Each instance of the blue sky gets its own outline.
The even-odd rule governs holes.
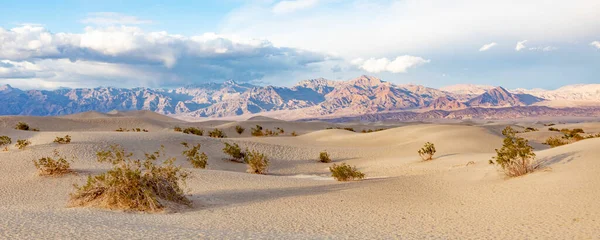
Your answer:
[[[234,0],[212,1],[97,1],[22,1],[4,0],[0,9],[0,83],[23,88],[92,87],[99,86],[134,87],[176,87],[188,84],[233,79],[237,81],[289,86],[302,79],[324,77],[330,79],[350,79],[363,74],[376,76],[398,84],[411,83],[434,87],[468,83],[473,84],[500,85],[509,88],[540,88],[553,89],[567,84],[600,83],[600,2],[595,0],[579,0],[548,3],[544,0],[515,1],[469,0],[373,0]]]

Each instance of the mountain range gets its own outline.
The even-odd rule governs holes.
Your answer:
[[[0,86],[0,115],[27,115],[46,116],[63,115],[89,111],[108,112],[114,110],[124,111],[131,110],[148,110],[167,115],[181,116],[186,118],[223,117],[284,112],[287,119],[314,118],[325,118],[366,115],[381,113],[404,112],[408,114],[441,111],[448,112],[469,109],[482,109],[551,106],[557,102],[573,102],[568,109],[578,108],[580,103],[585,103],[580,107],[600,106],[600,84],[574,85],[566,86],[555,90],[527,89],[506,90],[502,87],[478,85],[456,85],[438,89],[412,84],[398,85],[370,76],[362,76],[348,81],[334,81],[321,78],[301,81],[291,87],[260,86],[232,81],[194,85],[173,89],[134,88],[130,89],[109,87],[45,90],[21,90],[8,85]]]

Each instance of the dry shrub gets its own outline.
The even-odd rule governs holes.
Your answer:
[[[525,132],[532,132],[539,131],[539,129],[531,127],[527,127],[525,130]]]
[[[183,131],[181,127],[177,126],[175,128],[174,126],[174,131],[178,132],[182,132]]]
[[[290,134],[293,136],[298,136],[298,134],[294,131]]]
[[[30,130],[30,126],[27,123],[23,122],[18,122],[15,127],[15,129],[19,130],[28,131]]]
[[[330,163],[331,161],[329,154],[325,151],[321,152],[320,153],[319,158],[320,162],[325,163]]]
[[[231,144],[225,142],[225,147],[223,148],[223,152],[228,155],[231,156],[231,160],[234,161],[239,162],[243,162],[244,157],[245,159],[245,154],[241,149],[237,143]]]
[[[502,148],[500,149],[496,149],[497,156],[490,160],[490,164],[497,164],[501,166],[507,176],[512,177],[520,176],[534,171],[538,166],[535,160],[535,154],[532,147],[528,144],[528,140],[521,137],[517,137],[515,131],[509,126],[504,129],[502,133],[505,137]]]
[[[560,130],[556,128],[552,127],[548,128],[549,131],[553,131],[560,132]]]
[[[8,151],[8,144],[9,146],[12,142],[12,139],[10,137],[6,136],[0,136],[0,147],[5,146],[4,151]]]
[[[204,152],[199,152],[201,145],[199,144],[195,144],[197,145],[191,147],[185,142],[180,143],[187,149],[182,153],[191,163],[195,168],[200,168],[204,169],[207,165],[208,157]]]
[[[54,143],[63,144],[69,144],[71,141],[71,136],[67,135],[63,138],[64,137],[56,137],[54,141],[53,141]]]
[[[217,128],[213,129],[213,130],[209,132],[209,137],[216,138],[226,138],[226,136],[223,132],[223,131]]]
[[[333,177],[338,181],[344,181],[359,180],[364,179],[365,175],[365,174],[357,170],[357,168],[353,166],[347,165],[346,163],[342,163],[338,165],[337,164],[333,164],[329,169],[332,174],[332,178]]]
[[[241,127],[243,126],[237,125],[235,128],[236,132],[241,135],[245,130],[245,128]]]
[[[247,172],[255,174],[266,174],[268,170],[269,162],[268,158],[263,154],[257,151],[253,150],[245,154],[244,161],[247,164],[248,168]]]
[[[263,136],[265,135],[262,130],[263,130],[263,127],[259,125],[256,125],[256,127],[251,128],[251,135],[254,136]]]
[[[180,183],[184,184],[189,174],[178,166],[174,166],[175,158],[168,158],[160,164],[154,164],[157,160],[164,157],[164,147],[151,154],[145,153],[145,159],[134,159],[132,153],[128,153],[121,147],[117,145],[112,145],[109,150],[97,152],[98,162],[112,163],[112,169],[102,174],[95,176],[89,176],[85,185],[79,186],[75,185],[76,191],[71,194],[70,206],[89,206],[110,209],[130,210],[135,211],[157,212],[163,210],[168,206],[174,204],[191,205],[191,201],[186,197]]]
[[[44,157],[33,161],[34,165],[39,171],[39,176],[58,176],[66,174],[72,172],[69,161],[67,161],[65,157],[61,156],[57,150],[53,150],[53,157]]]
[[[550,137],[542,144],[545,144],[551,146],[552,148],[568,144],[568,142],[560,138],[556,137]]]
[[[434,144],[429,142],[427,142],[423,145],[425,146],[419,150],[418,149],[418,153],[424,161],[432,160],[433,159],[433,155],[437,152],[436,151]]]
[[[24,140],[17,140],[17,144],[15,145],[18,149],[23,150],[32,143],[28,140],[22,139]]]
[[[185,129],[184,128],[183,133],[188,134],[192,134],[200,136],[203,136],[204,131],[201,129],[200,129],[193,127],[189,127]]]

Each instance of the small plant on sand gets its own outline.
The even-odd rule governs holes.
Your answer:
[[[333,164],[329,169],[332,174],[332,177],[336,179],[338,181],[349,181],[357,179],[357,180],[364,179],[365,175],[365,174],[357,170],[357,168],[353,166],[351,166],[345,163],[340,163],[342,164]]]
[[[223,148],[223,152],[228,155],[231,156],[231,160],[234,161],[239,162],[243,162],[243,160],[245,156],[245,154],[241,149],[237,143],[231,144],[225,142],[225,147]]]
[[[246,154],[245,153],[244,162],[247,164],[248,168],[247,172],[254,174],[266,174],[268,170],[269,162],[268,158],[263,154],[257,151],[252,150]]]
[[[433,159],[433,155],[437,152],[433,143],[428,142],[426,143],[425,143],[424,147],[419,150],[418,149],[418,153],[424,161],[432,160]]]
[[[39,171],[39,176],[57,176],[66,174],[72,172],[69,161],[67,161],[65,157],[61,156],[57,150],[53,150],[53,157],[44,157],[33,161],[34,165]]]
[[[209,137],[216,138],[226,138],[226,136],[223,132],[223,131],[217,128],[214,129],[208,133],[209,135]]]
[[[195,146],[190,147],[188,143],[184,142],[180,143],[187,149],[185,150],[184,150],[182,154],[188,159],[195,168],[200,168],[204,169],[207,165],[208,157],[204,152],[199,151],[201,146],[200,144],[196,144]]]
[[[298,136],[298,134],[294,131],[290,134],[293,136]]]
[[[174,131],[177,132],[182,132],[183,131],[181,127],[177,126],[175,128],[174,126]]]
[[[119,132],[129,132],[130,130],[122,128],[121,126],[120,128],[114,131]]]
[[[9,146],[12,142],[12,139],[10,137],[6,136],[0,136],[0,147],[4,146],[4,150],[2,151],[8,151],[8,144]]]
[[[331,161],[329,154],[325,151],[321,151],[319,157],[319,161],[323,163],[330,163]]]
[[[238,125],[234,127],[236,128],[235,129],[237,133],[241,135],[245,130],[245,128],[241,127],[243,126]]]
[[[551,146],[552,148],[568,144],[568,142],[558,137],[550,137],[542,144],[545,144]]]
[[[71,136],[67,135],[63,138],[64,137],[56,137],[54,141],[53,141],[54,143],[63,144],[69,144],[71,141]]]
[[[552,127],[551,127],[547,130],[552,131],[560,132],[560,130],[556,128]]]
[[[132,153],[128,153],[121,147],[117,145],[112,145],[109,150],[97,152],[98,162],[112,164],[112,168],[106,172],[96,176],[89,176],[87,182],[82,186],[75,185],[76,191],[71,194],[70,206],[90,206],[102,208],[152,212],[158,212],[173,204],[191,205],[191,201],[186,197],[180,184],[184,184],[189,175],[179,167],[174,165],[175,158],[168,158],[160,164],[154,163],[164,157],[164,147],[151,154],[145,153],[145,159],[134,159]]]
[[[19,130],[28,131],[39,131],[39,129],[35,128],[31,128],[27,123],[23,122],[18,122],[15,127],[15,129]]]
[[[537,128],[529,127],[528,126],[525,130],[525,132],[532,132],[539,131]]]
[[[533,147],[530,146],[527,140],[521,137],[517,137],[515,131],[509,126],[504,129],[502,133],[505,137],[502,148],[500,149],[496,149],[497,156],[490,160],[490,164],[497,164],[501,166],[507,176],[514,177],[524,175],[533,172],[538,166],[535,160],[535,154],[533,151]]]
[[[184,128],[183,133],[188,134],[192,134],[200,136],[203,136],[204,131],[201,129],[200,129],[193,127],[189,127],[185,129]]]
[[[23,150],[32,143],[28,140],[22,139],[24,140],[17,140],[17,141],[16,145],[15,145],[18,149]]]
[[[251,128],[251,135],[254,136],[264,136],[264,134],[262,130],[263,130],[263,127],[259,125],[256,125],[256,127]]]

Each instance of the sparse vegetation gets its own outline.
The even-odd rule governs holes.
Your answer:
[[[60,155],[58,151],[54,149],[53,153],[53,157],[44,157],[33,161],[34,165],[39,171],[39,176],[57,176],[66,174],[72,172],[69,161],[64,157]]]
[[[209,132],[209,137],[218,138],[226,138],[226,136],[223,132],[223,131],[217,128],[213,129],[213,130]]]
[[[183,131],[181,127],[177,126],[175,128],[174,126],[174,131],[177,132],[182,132]]]
[[[244,162],[247,164],[249,173],[258,174],[266,174],[268,170],[269,162],[268,158],[263,154],[257,151],[252,150],[252,151],[246,153],[244,158]]]
[[[39,129],[35,128],[31,128],[27,123],[23,122],[18,122],[15,127],[15,129],[19,130],[28,131],[39,131]]]
[[[293,131],[291,134],[291,136],[295,136],[294,137],[299,135],[295,132],[297,131]]]
[[[369,133],[381,131],[385,130],[387,129],[381,128],[377,129],[374,129],[376,130],[370,129],[364,129],[360,132],[365,133]]]
[[[32,143],[28,140],[24,139],[20,140],[17,140],[17,141],[16,145],[15,145],[18,149],[23,150]]]
[[[263,130],[263,127],[259,125],[256,125],[256,127],[251,128],[251,135],[254,136],[263,136],[265,135],[262,130]]]
[[[433,143],[428,142],[426,143],[425,143],[424,147],[419,150],[418,149],[418,153],[424,161],[432,160],[434,155],[437,152]]]
[[[551,127],[547,130],[552,131],[560,132],[560,130],[556,128],[552,127]]]
[[[196,168],[200,168],[205,169],[207,165],[208,157],[204,152],[200,152],[200,147],[201,147],[200,143],[190,147],[188,143],[184,142],[180,143],[187,149],[182,153],[192,165]]]
[[[542,144],[545,144],[551,146],[552,148],[568,144],[568,142],[560,138],[556,137],[550,137]]]
[[[275,128],[277,129],[279,134],[284,134],[285,132],[285,130],[281,128],[277,127]]]
[[[63,138],[64,137],[56,137],[54,141],[53,141],[54,143],[63,144],[69,144],[71,141],[71,136],[67,135]]]
[[[544,126],[553,126],[556,124],[552,123],[547,123],[549,124],[544,124]]]
[[[193,127],[189,127],[185,129],[184,128],[183,133],[188,134],[192,134],[200,136],[203,136],[204,131],[201,129],[200,129]]]
[[[179,167],[174,165],[175,158],[168,158],[161,164],[154,164],[157,160],[164,157],[164,147],[153,153],[145,155],[145,159],[134,159],[132,153],[128,153],[121,147],[117,145],[112,145],[109,150],[97,152],[98,162],[113,164],[113,168],[102,174],[95,176],[89,176],[85,186],[75,186],[76,190],[71,196],[71,206],[89,206],[112,209],[154,212],[163,210],[169,202],[177,204],[190,205],[191,201],[186,197],[180,184],[185,182],[189,175]]]
[[[240,135],[245,131],[245,128],[241,127],[243,126],[238,125],[236,126],[235,127],[236,132]]]
[[[231,156],[231,160],[234,161],[239,162],[243,162],[244,159],[246,154],[243,152],[237,143],[231,144],[225,142],[225,147],[223,148],[223,152],[228,155]]]
[[[537,128],[529,127],[528,126],[525,130],[525,132],[532,132],[539,131]]]
[[[341,129],[354,132],[356,131],[352,128],[350,127],[343,127],[345,128],[339,127],[329,127],[325,129]]]
[[[357,168],[353,166],[347,165],[346,163],[342,163],[338,165],[337,164],[333,164],[329,169],[332,174],[332,177],[336,179],[338,181],[347,181],[364,179],[365,175],[365,174],[357,170]]]
[[[524,175],[533,172],[538,166],[535,160],[535,154],[533,151],[533,147],[531,147],[526,139],[516,136],[516,132],[509,126],[504,129],[502,133],[505,138],[501,149],[496,149],[497,156],[491,159],[489,164],[497,164],[501,166],[507,176],[514,177]]]
[[[330,163],[331,161],[329,154],[325,151],[321,151],[319,157],[319,161],[323,163]]]
[[[12,142],[12,139],[10,137],[6,136],[0,136],[0,147],[4,146],[4,150],[2,151],[8,151],[8,144],[9,146]]]
[[[267,136],[277,136],[280,134],[277,132],[275,132],[269,129],[267,129],[264,131],[264,135]]]
[[[563,133],[563,136],[561,138],[555,137],[551,137],[547,139],[547,140],[543,143],[552,147],[556,147],[568,144],[586,139],[600,137],[600,134],[592,135],[594,134],[588,134],[587,136],[583,136],[580,134],[585,133],[583,129],[580,128],[570,129],[565,128],[560,130],[554,128],[550,128],[549,130]]]

